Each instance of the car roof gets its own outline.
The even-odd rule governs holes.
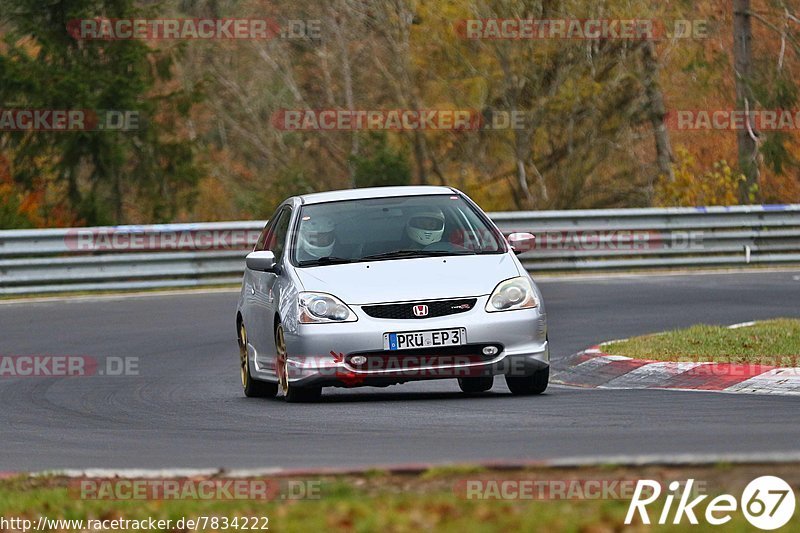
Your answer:
[[[441,186],[393,186],[391,187],[378,187],[362,188],[338,190],[308,194],[299,196],[299,198],[303,204],[313,204],[346,200],[408,196],[414,196],[438,194],[452,194],[458,191],[449,187]]]

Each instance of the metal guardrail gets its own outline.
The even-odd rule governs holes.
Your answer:
[[[490,213],[491,217],[505,234],[517,231],[531,232],[537,236],[536,246],[519,257],[531,272],[729,266],[800,263],[800,205],[718,207],[543,211]],[[264,225],[263,221],[0,231],[0,295],[62,292],[204,286],[240,282],[246,253],[251,249]]]

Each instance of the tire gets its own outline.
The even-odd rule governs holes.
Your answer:
[[[293,403],[314,402],[320,400],[322,391],[321,387],[301,387],[290,385],[288,378],[288,362],[286,346],[282,324],[279,322],[275,329],[276,363],[276,371],[280,388],[284,391],[285,399],[288,403]]]
[[[548,367],[537,371],[533,374],[529,376],[511,376],[505,375],[506,383],[512,394],[525,396],[542,394],[547,388],[549,380],[549,365]]]
[[[494,376],[483,376],[485,377],[458,378],[458,384],[463,393],[470,394],[474,394],[486,392],[492,388],[494,381]]]
[[[240,353],[240,373],[243,390],[246,397],[256,397],[267,398],[276,397],[278,390],[278,384],[258,380],[252,377],[249,361],[247,354],[247,334],[243,323],[239,324],[238,340]]]

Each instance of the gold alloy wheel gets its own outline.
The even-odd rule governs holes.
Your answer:
[[[243,388],[247,388],[248,372],[247,340],[246,330],[243,323],[241,323],[239,329],[239,340],[240,362],[240,370],[241,380]]]
[[[276,330],[276,371],[280,386],[284,393],[288,392],[288,368],[287,353],[283,328],[279,323]]]

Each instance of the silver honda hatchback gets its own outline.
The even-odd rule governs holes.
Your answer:
[[[319,400],[323,387],[384,386],[419,380],[455,378],[464,393],[482,393],[492,388],[495,375],[503,374],[511,393],[521,395],[541,394],[549,380],[549,352],[545,312],[540,291],[515,255],[532,247],[534,236],[528,233],[513,233],[506,238],[474,202],[458,190],[447,187],[420,186],[353,189],[290,197],[277,208],[247,259],[236,315],[242,384],[247,397],[274,397],[282,390],[288,402]]]

